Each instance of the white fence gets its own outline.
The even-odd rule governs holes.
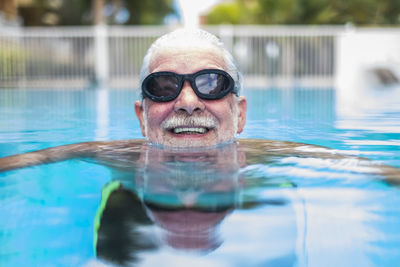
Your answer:
[[[151,43],[162,34],[172,30],[166,27],[113,27],[104,28],[86,27],[60,28],[0,28],[0,87],[39,87],[54,88],[58,87],[77,88],[95,86],[100,81],[106,81],[108,87],[116,87],[137,88],[140,68],[144,54]],[[239,67],[245,77],[245,86],[267,87],[272,85],[293,84],[308,86],[316,85],[321,86],[332,86],[335,74],[336,38],[345,29],[341,27],[324,27],[276,26],[272,27],[262,26],[217,26],[204,28],[219,36],[238,61]]]

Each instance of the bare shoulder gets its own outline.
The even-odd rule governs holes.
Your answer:
[[[145,141],[140,139],[133,139],[129,140],[98,141],[77,143],[53,147],[31,152],[0,158],[0,172],[31,166],[76,158],[94,158],[104,153],[106,154],[110,151],[127,151],[125,150],[133,151],[137,150],[142,146]]]
[[[345,155],[340,154],[340,151],[333,149],[327,147],[309,144],[296,142],[276,140],[256,139],[238,139],[238,142],[243,150],[250,153],[252,152],[257,153],[277,154],[284,155],[288,154],[296,156],[316,156],[324,158],[327,157],[331,158],[337,157],[341,158]]]
[[[240,149],[246,153],[246,160],[248,164],[260,161],[260,157],[270,156],[271,157],[295,157],[313,160],[313,162],[322,165],[326,164],[328,166],[337,166],[341,168],[347,168],[362,171],[366,173],[375,174],[383,177],[388,183],[400,185],[400,168],[383,164],[351,153],[351,151],[345,151],[316,145],[286,141],[255,139],[238,139],[238,143],[240,144]]]

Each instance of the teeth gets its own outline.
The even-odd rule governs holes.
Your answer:
[[[206,132],[207,130],[206,128],[200,127],[177,127],[179,128],[174,128],[173,131],[175,134],[186,133],[195,133],[202,134]]]

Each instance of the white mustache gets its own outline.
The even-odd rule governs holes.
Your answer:
[[[172,116],[167,118],[161,123],[161,127],[164,129],[170,129],[184,126],[187,127],[197,127],[214,128],[218,128],[219,126],[218,120],[213,116],[201,115],[193,115],[189,116],[184,114],[176,114]]]

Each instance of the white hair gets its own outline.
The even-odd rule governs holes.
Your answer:
[[[234,58],[221,41],[214,35],[206,31],[199,29],[188,29],[182,28],[166,34],[157,39],[149,48],[144,58],[140,74],[140,84],[150,73],[150,65],[153,58],[159,51],[166,49],[183,49],[188,48],[205,49],[209,48],[215,50],[222,55],[225,65],[226,70],[232,77],[235,83],[234,92],[239,95],[242,88],[242,76],[238,69],[237,65]]]

